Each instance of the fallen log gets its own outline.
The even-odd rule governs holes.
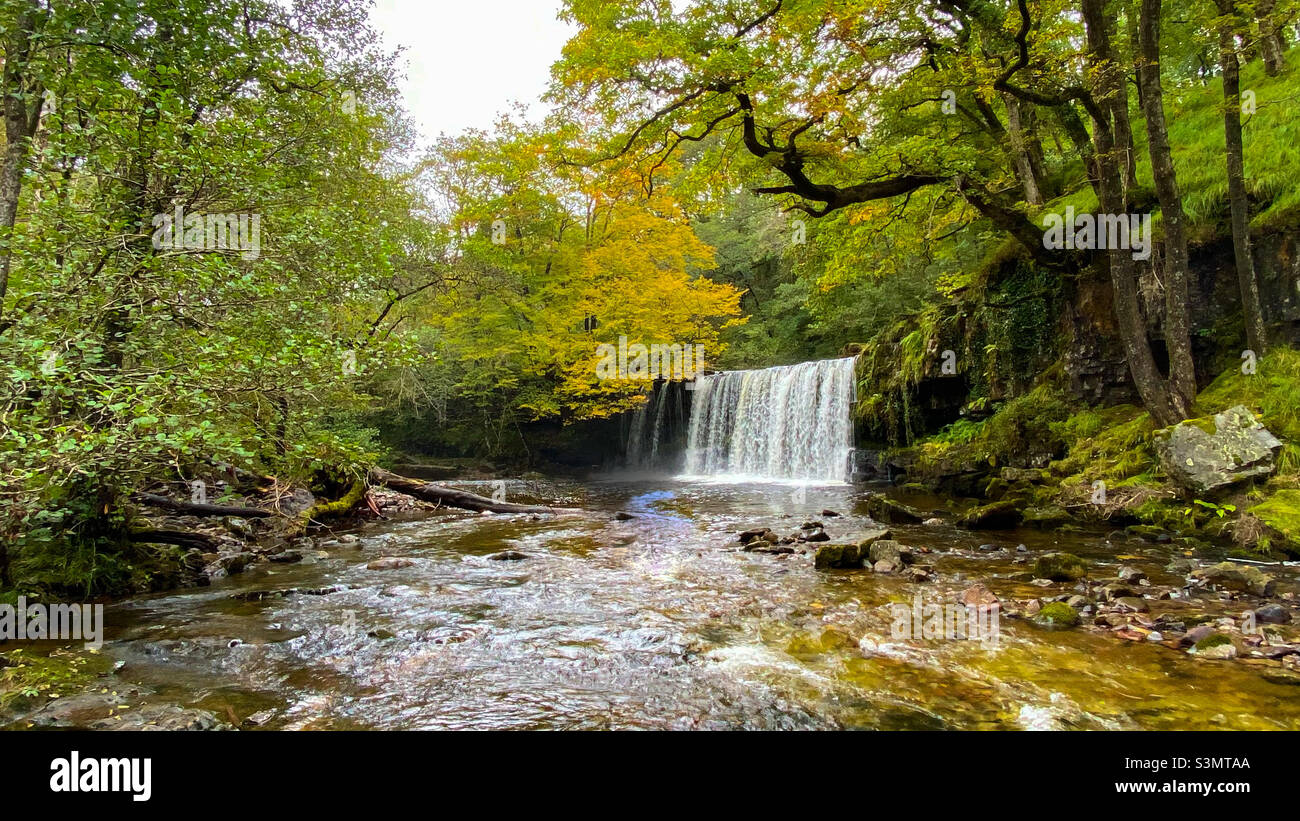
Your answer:
[[[205,552],[217,552],[221,543],[215,538],[204,534],[186,531],[157,529],[132,530],[127,536],[132,543],[167,544],[196,549]]]
[[[232,516],[246,518],[268,518],[276,514],[272,511],[249,507],[216,505],[203,503],[187,502],[156,494],[138,492],[131,495],[132,499],[141,503],[190,515],[201,516]]]
[[[501,513],[528,513],[532,514],[573,512],[573,509],[499,502],[487,497],[405,477],[381,468],[372,468],[369,474],[371,485],[379,485],[424,501],[468,510]]]

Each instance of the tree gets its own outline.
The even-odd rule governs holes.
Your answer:
[[[1224,118],[1225,152],[1235,265],[1240,289],[1247,347],[1262,356],[1267,347],[1267,338],[1259,292],[1253,261],[1249,230],[1249,205],[1245,181],[1243,132],[1241,118],[1240,68],[1237,54],[1235,17],[1237,13],[1235,0],[1217,0],[1221,18],[1218,23],[1219,53],[1224,100]],[[1265,63],[1270,62],[1265,50]]]
[[[1165,332],[1168,346],[1170,395],[1175,411],[1184,417],[1190,415],[1197,388],[1196,372],[1190,344],[1190,318],[1188,304],[1189,261],[1185,219],[1165,118],[1160,56],[1161,0],[1140,0],[1139,40],[1140,56],[1138,71],[1141,101],[1147,128],[1147,140],[1154,186],[1160,203],[1165,237],[1165,287],[1166,293]]]

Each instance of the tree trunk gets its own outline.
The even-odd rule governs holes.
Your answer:
[[[1184,213],[1169,141],[1163,103],[1160,54],[1160,28],[1161,0],[1141,0],[1139,82],[1141,87],[1154,185],[1160,203],[1165,236],[1166,305],[1164,327],[1169,356],[1169,375],[1174,409],[1185,417],[1190,416],[1197,389],[1195,366],[1191,348],[1188,303],[1189,262]]]
[[[3,160],[0,164],[0,318],[3,313],[12,258],[12,242],[24,172],[32,138],[38,126],[44,99],[43,83],[31,76],[30,65],[33,50],[32,43],[40,13],[35,3],[27,3],[18,15],[4,42],[3,103],[6,143]]]
[[[1122,164],[1125,211],[1130,201],[1130,194],[1137,187],[1136,168],[1136,153],[1128,107],[1128,86],[1126,76],[1121,69],[1119,63],[1112,54],[1114,77],[1109,101],[1114,125],[1114,138],[1116,149],[1120,154],[1119,160]],[[1107,28],[1107,40],[1112,43],[1116,36],[1117,22],[1113,14],[1108,17]]]
[[[1257,281],[1254,269],[1249,233],[1249,206],[1244,176],[1244,153],[1241,114],[1239,66],[1234,33],[1230,16],[1235,14],[1234,0],[1219,0],[1220,13],[1228,18],[1221,25],[1219,37],[1224,100],[1225,148],[1235,263],[1241,295],[1247,345],[1258,357],[1266,351],[1267,339]]]
[[[1007,133],[1010,151],[1016,170],[1016,174],[1021,182],[1026,202],[1032,205],[1041,205],[1045,202],[1041,189],[1041,169],[1035,166],[1033,155],[1030,149],[1022,114],[1022,109],[1019,99],[1008,93],[1004,93],[1003,98],[1007,112]]]
[[[1130,251],[1112,243],[1107,255],[1114,297],[1115,316],[1132,378],[1144,406],[1156,422],[1163,426],[1174,424],[1184,418],[1175,409],[1167,386],[1156,365],[1140,310],[1136,285],[1136,269]],[[1096,188],[1102,212],[1116,214],[1124,212],[1124,190],[1122,174],[1117,161],[1111,123],[1094,118],[1094,124]],[[1114,93],[1115,66],[1111,57],[1103,0],[1083,0],[1082,7],[1089,52],[1089,64],[1104,96]],[[1102,105],[1103,114],[1111,112],[1109,105]]]
[[[1285,40],[1274,14],[1275,0],[1259,0],[1255,11],[1258,24],[1260,51],[1267,76],[1278,76],[1285,66]]]
[[[410,479],[380,468],[373,468],[369,475],[371,483],[433,503],[475,511],[487,511],[501,513],[549,513],[572,512],[572,509],[498,502],[486,497],[433,484]]]

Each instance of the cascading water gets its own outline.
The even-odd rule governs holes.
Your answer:
[[[630,414],[630,427],[625,430],[624,467],[633,471],[674,471],[681,467],[681,452],[685,442],[686,399],[683,382],[661,382],[654,387],[646,403]]]
[[[847,481],[851,478],[853,449],[851,407],[855,397],[854,358],[843,358],[756,370],[727,372],[696,378],[688,436],[685,473],[699,475],[815,481]]]

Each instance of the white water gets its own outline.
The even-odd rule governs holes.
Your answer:
[[[690,476],[732,477],[750,479],[844,482],[851,478],[853,448],[851,410],[855,395],[853,358],[844,358],[747,371],[733,371],[697,378],[692,402],[685,471]]]

